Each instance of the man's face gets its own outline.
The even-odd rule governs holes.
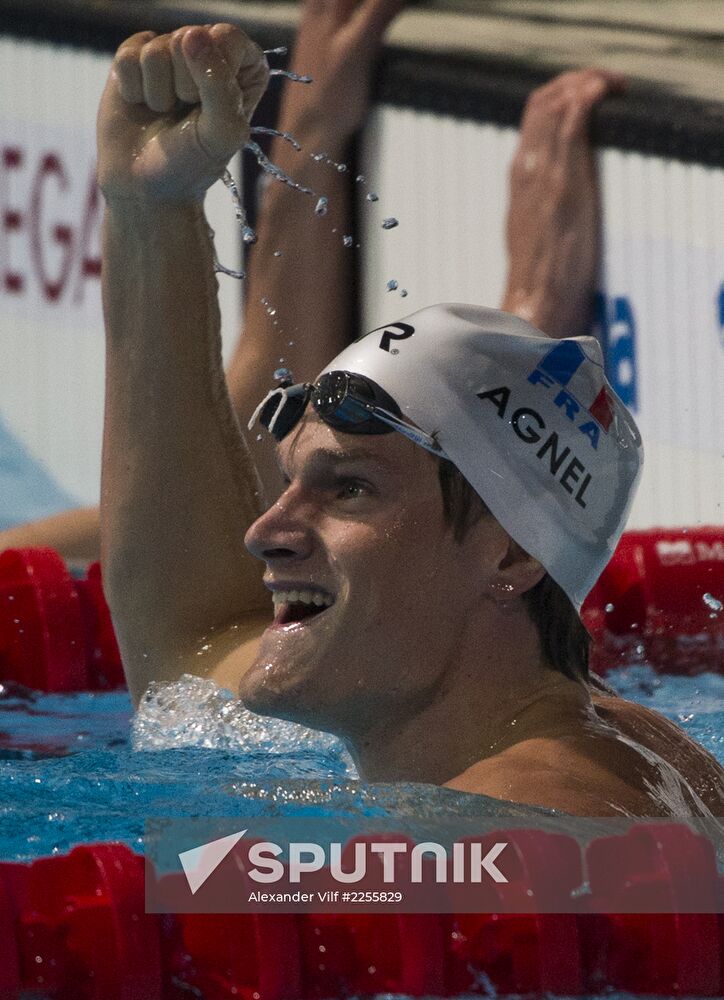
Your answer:
[[[249,528],[245,542],[250,551],[266,562],[265,582],[275,595],[275,621],[263,634],[257,661],[242,680],[240,695],[249,708],[356,738],[385,719],[398,720],[421,711],[443,683],[455,655],[456,637],[479,603],[480,586],[471,584],[471,567],[463,546],[456,544],[449,526],[445,523],[436,462],[425,451],[396,432],[374,437],[338,433],[310,414],[279,447],[280,463],[288,485],[278,502]]]

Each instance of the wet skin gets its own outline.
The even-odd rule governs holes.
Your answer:
[[[240,693],[249,708],[334,732],[347,741],[364,779],[422,781],[585,815],[706,815],[722,813],[722,768],[676,726],[653,712],[620,699],[596,695],[542,663],[537,635],[518,596],[540,579],[542,569],[516,547],[493,518],[484,518],[459,545],[444,520],[436,463],[427,453],[397,434],[371,437],[340,435],[311,416],[278,449],[287,487],[277,503],[250,528],[246,539],[249,549],[266,563],[265,582],[272,590],[314,590],[334,603],[308,618],[284,602],[277,606],[275,620],[261,635],[252,665],[242,678]]]

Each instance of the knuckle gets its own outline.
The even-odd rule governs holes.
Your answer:
[[[122,42],[117,51],[117,55],[127,50],[138,50],[143,45],[155,37],[155,32],[151,31],[142,31],[130,36]]]
[[[160,36],[149,41],[143,48],[141,52],[141,63],[159,63],[166,62],[170,57],[168,36]]]
[[[136,50],[129,48],[121,48],[117,53],[115,59],[116,69],[124,78],[134,71],[139,64],[139,59],[140,53]]]

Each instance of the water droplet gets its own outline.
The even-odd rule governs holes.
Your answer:
[[[261,442],[262,438],[262,434],[258,434],[256,438],[257,443],[258,442]]]
[[[399,221],[395,217],[390,217],[383,220],[382,225],[383,230],[390,230],[395,228],[399,225]]]
[[[611,603],[607,603],[605,606],[605,611],[606,613],[610,613],[614,610],[615,606],[615,605]]]
[[[274,179],[302,193],[314,196],[315,192],[312,189],[298,183],[268,158],[257,142],[250,140],[245,144],[244,148],[253,154],[262,170],[268,174]]]
[[[242,228],[242,239],[246,244],[256,242],[256,233],[248,226],[242,200],[237,185],[227,168],[222,176],[222,181],[229,191],[231,195],[236,218]],[[214,271],[242,280],[245,276],[245,271],[225,267],[218,259],[214,250]],[[214,235],[213,230],[209,227],[212,240]]]
[[[319,199],[315,208],[315,215],[319,216],[323,216],[327,214],[328,208],[328,199],[322,195]]]
[[[367,194],[366,199],[367,200],[371,202],[376,202],[379,200],[379,196],[375,193],[371,192]]]
[[[702,599],[707,606],[713,611],[718,612],[722,610],[723,606],[722,602],[708,592],[702,595]]]
[[[320,162],[324,161],[328,159],[326,153],[320,152],[313,154],[311,154],[311,158],[316,162]]]
[[[338,172],[343,173],[347,172],[348,168],[346,164],[342,163],[339,163],[335,165]]]
[[[273,376],[275,380],[280,381],[293,381],[293,377],[292,373],[290,369],[286,367],[280,367],[275,371]]]
[[[307,75],[302,75],[281,69],[276,68],[270,70],[270,76],[275,77],[273,76],[283,77],[292,81],[310,85],[313,81],[313,78]]]
[[[288,142],[298,151],[302,149],[301,145],[290,133],[272,128],[261,126],[255,126],[250,129],[250,134],[257,134],[268,135],[280,138]]]
[[[394,279],[390,279],[387,283],[387,291],[392,291],[397,290],[398,286],[398,282]]]
[[[281,250],[277,250],[273,252],[273,256],[277,258],[281,257],[283,255]]]
[[[265,55],[286,55],[288,52],[288,48],[285,46],[281,46],[263,51]]]
[[[407,289],[404,288],[400,290],[400,296],[404,298],[405,297],[407,297],[408,293]]]
[[[357,184],[358,183],[365,183],[365,179],[364,175],[359,174],[355,179]]]
[[[343,237],[343,243],[345,247],[352,247],[354,241],[352,235],[347,235]]]
[[[246,276],[244,271],[240,270],[231,269],[220,263],[220,262],[216,256],[214,258],[214,271],[229,276],[238,280],[243,280]]]

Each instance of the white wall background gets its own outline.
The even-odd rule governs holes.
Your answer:
[[[103,341],[98,270],[100,204],[93,201],[94,119],[110,58],[90,53],[0,37],[0,414],[33,455],[42,460],[61,486],[85,503],[95,501],[98,492],[103,390]],[[604,209],[605,260],[602,278],[608,339],[618,352],[613,374],[623,395],[635,391],[637,416],[646,442],[647,465],[631,525],[722,523],[724,482],[724,171],[605,149],[601,155]],[[453,300],[498,304],[502,292],[505,266],[503,230],[507,199],[507,169],[516,144],[516,130],[384,107],[375,111],[364,138],[365,184],[359,186],[363,224],[364,324],[369,329],[436,301]],[[239,267],[239,235],[228,193],[219,184],[210,196],[210,216],[221,261]],[[225,353],[236,338],[242,284],[220,277]],[[400,219],[399,228],[383,232],[380,221],[390,215]],[[392,277],[409,295],[385,291]],[[363,196],[375,190],[381,200],[371,204]]]
[[[724,171],[608,149],[599,154],[603,196],[604,262],[600,285],[614,382],[622,397],[633,396],[646,451],[645,469],[630,526],[720,524],[724,519]],[[364,262],[363,319],[368,330],[438,301],[459,301],[499,305],[505,278],[504,222],[507,205],[507,173],[517,138],[516,130],[388,107],[377,108],[364,137],[363,168],[366,183],[360,190]],[[385,289],[390,278],[409,291],[406,298]],[[399,219],[399,228],[383,232],[381,221],[390,215]],[[365,200],[370,189],[380,196],[375,204]]]
[[[99,270],[101,201],[94,187],[96,109],[110,63],[110,56],[0,37],[0,415],[33,456],[42,461],[56,481],[81,502],[92,503],[98,498],[102,425],[104,349]],[[231,202],[221,183],[210,193],[210,217],[221,262],[231,267],[239,267],[240,240]],[[240,282],[220,276],[226,352],[236,334],[240,307]]]

